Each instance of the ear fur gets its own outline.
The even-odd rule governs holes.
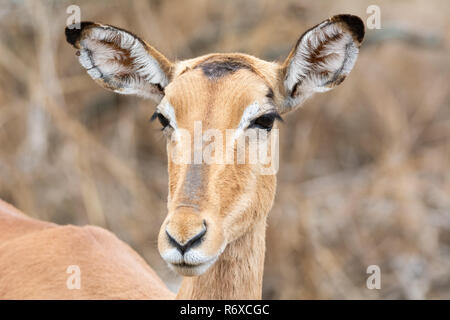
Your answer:
[[[132,33],[116,27],[90,22],[82,22],[77,30],[74,25],[65,28],[66,40],[76,48],[80,64],[85,68],[90,76],[99,84],[105,88],[121,94],[131,94],[153,99],[158,102],[164,95],[164,89],[171,79],[172,63],[155,49]]]
[[[356,61],[359,52],[359,48],[364,37],[364,25],[362,21],[359,17],[345,14],[334,16],[326,20],[305,32],[300,38],[295,46],[292,50],[282,66],[283,86],[285,93],[285,102],[283,108],[283,113],[294,109],[315,92],[324,92],[329,90],[340,84],[346,77],[352,69]]]

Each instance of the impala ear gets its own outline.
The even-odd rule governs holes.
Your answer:
[[[333,88],[341,83],[352,69],[359,53],[359,48],[364,36],[364,25],[362,21],[359,17],[351,15],[336,15],[305,32],[300,38],[295,46],[282,66],[283,84],[285,95],[285,101],[282,113],[295,109],[302,104],[302,102],[316,92],[324,92]]]
[[[100,86],[118,93],[136,95],[152,99],[158,102],[164,97],[164,89],[170,81],[172,66],[171,62],[155,49],[133,34],[124,30],[111,26],[88,22],[82,22],[77,30],[76,25],[66,27],[65,32],[67,41],[77,49],[80,64],[86,69],[88,73]]]

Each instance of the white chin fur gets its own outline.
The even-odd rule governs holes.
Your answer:
[[[198,264],[194,266],[193,265],[187,266],[175,265],[170,263],[168,264],[170,268],[171,269],[179,274],[183,276],[191,277],[195,276],[199,276],[206,272],[216,261],[217,257],[204,263]]]
[[[202,252],[197,249],[192,249],[185,253],[184,256],[175,248],[171,248],[164,251],[161,255],[163,259],[167,262],[170,268],[181,275],[186,276],[197,276],[203,274],[209,267],[215,263],[222,252],[222,248],[215,256],[205,256]]]

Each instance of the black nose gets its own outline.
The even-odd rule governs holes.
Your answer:
[[[166,232],[170,244],[179,250],[182,255],[190,249],[195,247],[199,245],[203,240],[207,230],[205,223],[201,232],[191,238],[183,244],[178,241],[166,230]]]

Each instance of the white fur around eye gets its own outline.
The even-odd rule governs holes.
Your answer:
[[[173,129],[178,129],[176,117],[174,108],[167,100],[163,100],[157,107],[157,110],[164,116],[169,120],[170,124]]]
[[[258,103],[258,101],[254,101],[254,102],[247,106],[244,110],[243,114],[242,114],[240,122],[234,134],[234,139],[237,139],[245,130],[248,127],[252,120],[259,116],[260,116],[269,111],[274,109],[274,108],[271,104],[265,103]]]

